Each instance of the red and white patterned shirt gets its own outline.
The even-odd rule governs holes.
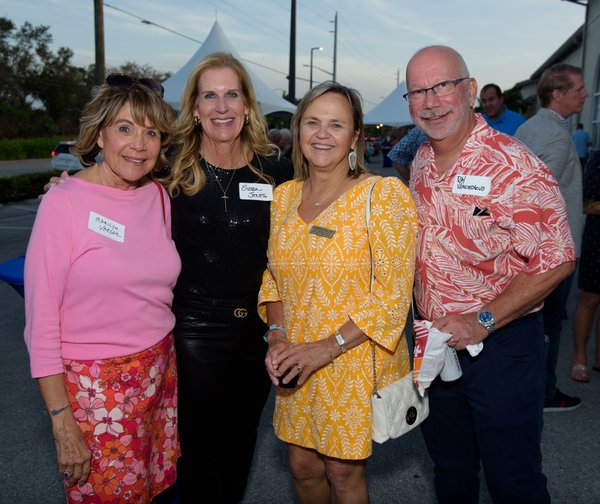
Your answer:
[[[565,262],[575,261],[576,255],[566,216],[565,204],[555,180],[546,165],[517,140],[489,127],[478,113],[476,124],[467,141],[461,155],[442,176],[437,173],[433,148],[427,143],[420,148],[412,166],[410,189],[417,208],[419,227],[416,274],[416,299],[420,315],[429,320],[435,320],[448,314],[473,312],[496,298],[519,272],[534,275],[548,271]]]

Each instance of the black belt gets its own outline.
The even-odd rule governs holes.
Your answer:
[[[251,319],[256,319],[257,315],[257,296],[238,298],[212,298],[186,294],[176,297],[173,306],[173,310],[177,316],[190,317],[217,322],[238,322],[243,323]]]

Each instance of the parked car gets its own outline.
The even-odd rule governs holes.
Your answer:
[[[70,152],[70,148],[75,143],[72,141],[60,141],[52,151],[51,166],[53,169],[64,170],[81,169],[80,160]]]

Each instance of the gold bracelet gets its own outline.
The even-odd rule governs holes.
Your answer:
[[[333,353],[332,346],[332,342],[330,337],[327,338],[328,342],[328,351],[330,358],[333,372],[335,372],[335,366]]]

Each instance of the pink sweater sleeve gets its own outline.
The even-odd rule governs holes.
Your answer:
[[[63,372],[61,352],[60,321],[59,309],[62,300],[70,264],[73,233],[73,210],[64,191],[53,190],[44,197],[38,211],[26,253],[24,274],[26,323],[25,330],[25,340],[30,356],[32,377],[49,376]]]

